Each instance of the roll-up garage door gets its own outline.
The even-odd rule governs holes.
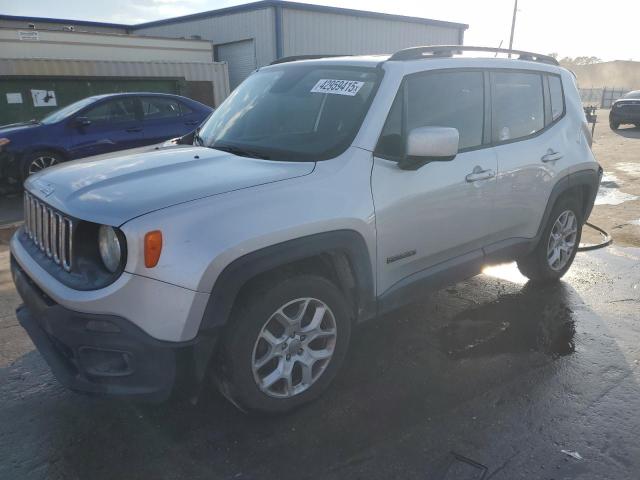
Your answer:
[[[219,45],[216,47],[217,51],[217,61],[226,61],[228,65],[230,88],[233,89],[239,84],[252,72],[256,69],[256,61],[254,39]]]

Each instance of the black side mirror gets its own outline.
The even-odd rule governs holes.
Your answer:
[[[84,127],[88,126],[92,124],[91,120],[87,117],[80,116],[82,117],[77,117],[75,121],[76,125],[80,127]]]

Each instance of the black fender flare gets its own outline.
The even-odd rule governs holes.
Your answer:
[[[212,330],[224,326],[227,322],[238,294],[243,286],[250,280],[261,274],[294,262],[314,257],[325,253],[340,252],[345,254],[348,260],[355,280],[357,293],[356,322],[375,316],[376,311],[375,288],[371,259],[364,238],[358,232],[351,230],[338,230],[301,237],[266,247],[247,254],[231,262],[217,278],[213,288],[201,322],[200,331]]]
[[[536,235],[531,243],[531,250],[533,250],[539,241],[550,216],[552,210],[558,199],[565,193],[578,187],[586,187],[588,193],[587,198],[582,198],[583,204],[585,208],[584,212],[584,221],[587,220],[592,210],[603,172],[602,168],[598,166],[598,169],[586,169],[571,173],[559,179],[553,188],[550,195]]]

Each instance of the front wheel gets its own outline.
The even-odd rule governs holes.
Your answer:
[[[616,130],[620,127],[620,123],[612,120],[610,120],[609,124],[611,129],[615,131]]]
[[[538,244],[530,254],[517,262],[520,272],[532,281],[543,282],[555,281],[561,278],[569,269],[576,255],[580,242],[583,217],[579,203],[574,197],[566,197],[560,199],[553,208]]]
[[[324,391],[335,376],[347,353],[351,328],[351,317],[348,305],[340,291],[327,279],[313,275],[301,275],[277,282],[256,286],[240,298],[232,316],[230,328],[223,340],[222,368],[217,373],[222,392],[235,404],[245,410],[269,413],[282,413],[315,399]]]
[[[22,162],[22,180],[24,181],[29,176],[61,162],[62,158],[59,154],[47,151],[39,151],[25,156]]]

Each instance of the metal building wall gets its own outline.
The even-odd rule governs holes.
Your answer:
[[[283,56],[326,53],[327,54],[377,54],[392,53],[403,48],[421,45],[455,45],[461,43],[462,31],[458,28],[383,18],[360,17],[349,15],[283,8],[282,16],[283,32]]]
[[[182,79],[186,82],[211,82],[215,106],[219,105],[229,94],[228,72],[226,63],[197,63],[98,61],[51,59],[10,59],[0,58],[0,80],[21,77],[55,77],[88,78],[103,79],[117,77],[133,79]]]
[[[44,58],[90,60],[147,61],[206,62],[213,62],[213,53],[211,44],[205,41],[133,36],[120,34],[103,34],[42,30],[31,30],[27,32],[35,37],[24,38],[22,29],[0,29],[0,44],[2,48],[0,56],[15,58]]]
[[[137,28],[133,27],[133,33],[137,35],[151,35],[177,38],[197,35],[217,45],[245,40],[254,39],[257,66],[262,66],[268,64],[276,58],[275,43],[275,23],[274,10],[271,6],[263,9],[220,15],[212,15],[211,17],[181,21],[176,21],[175,23]]]

